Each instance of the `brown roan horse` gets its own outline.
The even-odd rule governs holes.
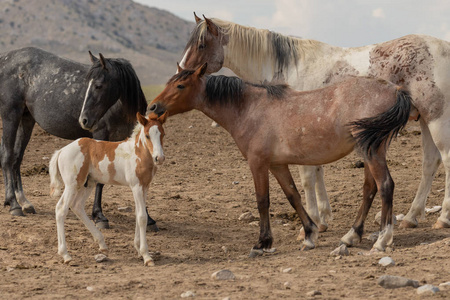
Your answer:
[[[289,201],[300,217],[305,230],[305,237],[302,250],[314,249],[319,230],[302,206],[300,196],[288,167],[292,164],[313,165],[326,164],[337,160],[351,153],[356,145],[360,148],[365,160],[365,178],[363,190],[363,203],[359,211],[355,222],[350,230],[340,241],[348,245],[360,240],[363,232],[364,222],[376,192],[380,190],[382,201],[382,217],[381,232],[373,248],[377,250],[384,250],[393,241],[392,202],[394,185],[386,163],[386,150],[390,141],[416,111],[411,105],[409,95],[397,86],[384,80],[371,79],[366,77],[352,77],[337,84],[317,90],[302,92],[293,90],[286,85],[268,85],[248,83],[237,77],[215,76],[205,75],[207,63],[195,70],[182,70],[179,66],[179,72],[170,79],[165,88],[148,106],[148,112],[154,112],[160,115],[168,111],[170,116],[196,109],[201,111],[219,124],[231,134],[241,152],[247,160],[251,170],[255,186],[257,204],[260,217],[260,237],[249,255],[255,256],[271,250],[273,240],[269,220],[269,171],[274,175]]]

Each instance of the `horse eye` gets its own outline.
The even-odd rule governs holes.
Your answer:
[[[204,44],[200,44],[198,48],[200,50],[202,50],[206,48],[206,45]]]
[[[147,139],[150,139],[150,136],[147,134],[145,135]]]
[[[185,86],[180,84],[180,85],[177,86],[178,90],[179,88],[180,90],[185,88]]]

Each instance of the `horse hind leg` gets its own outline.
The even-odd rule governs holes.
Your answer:
[[[439,217],[435,223],[432,227],[435,229],[448,228],[450,228],[450,153],[447,152],[441,156],[443,156],[443,161],[446,175],[445,184],[445,193],[444,200],[443,200],[441,213]]]
[[[107,251],[107,247],[102,233],[89,218],[84,208],[86,199],[88,198],[93,188],[89,183],[87,187],[82,187],[77,193],[73,202],[69,205],[72,210],[88,229],[93,237],[94,241],[99,244],[99,251],[106,253]]]
[[[374,178],[369,168],[367,162],[364,165],[364,173],[365,177],[363,187],[363,201],[358,212],[357,217],[352,227],[346,235],[341,238],[341,244],[344,244],[349,247],[355,244],[360,242],[364,231],[364,223],[374,199],[378,189]]]
[[[29,213],[35,214],[36,212],[34,207],[26,198],[23,190],[22,181],[20,173],[20,168],[23,158],[26,147],[28,145],[35,123],[35,121],[31,115],[27,111],[23,116],[18,128],[17,135],[15,143],[14,151],[15,163],[14,161],[15,183],[15,195],[18,202],[21,205],[24,212]]]
[[[418,190],[414,199],[408,212],[400,224],[398,228],[413,228],[417,227],[420,216],[425,216],[425,209],[426,201],[431,189],[433,180],[437,170],[441,162],[441,156],[431,136],[428,126],[422,118],[421,125],[423,153],[422,174]]]
[[[71,187],[66,187],[55,208],[55,215],[57,228],[58,246],[58,254],[63,257],[64,263],[69,263],[72,259],[68,253],[66,241],[65,236],[64,222],[67,216],[69,209],[69,203],[74,196],[74,192],[69,188]]]
[[[23,216],[22,208],[17,200],[15,191],[16,185],[15,181],[17,176],[16,175],[18,171],[14,169],[19,166],[16,162],[14,148],[15,150],[16,137],[23,113],[23,109],[5,106],[6,107],[2,107],[2,112],[3,130],[2,141],[0,146],[1,158],[1,163],[5,185],[5,197],[4,206],[10,206],[10,214],[17,216]],[[11,99],[15,100],[12,96]]]

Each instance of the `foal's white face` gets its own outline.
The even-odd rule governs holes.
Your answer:
[[[147,144],[153,159],[154,164],[161,164],[164,162],[165,158],[163,151],[162,142],[164,135],[164,131],[161,132],[162,126],[158,126],[157,124],[151,126],[148,130],[148,134],[146,134]],[[152,122],[151,120],[149,123]]]

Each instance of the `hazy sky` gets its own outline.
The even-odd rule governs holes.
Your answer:
[[[168,11],[185,20],[194,21],[193,12],[200,16],[203,14],[207,17],[214,17],[248,26],[267,29],[284,34],[322,41],[336,46],[347,47],[361,46],[389,40],[409,34],[426,34],[450,41],[450,0],[318,0],[207,0],[133,0],[137,2]]]

